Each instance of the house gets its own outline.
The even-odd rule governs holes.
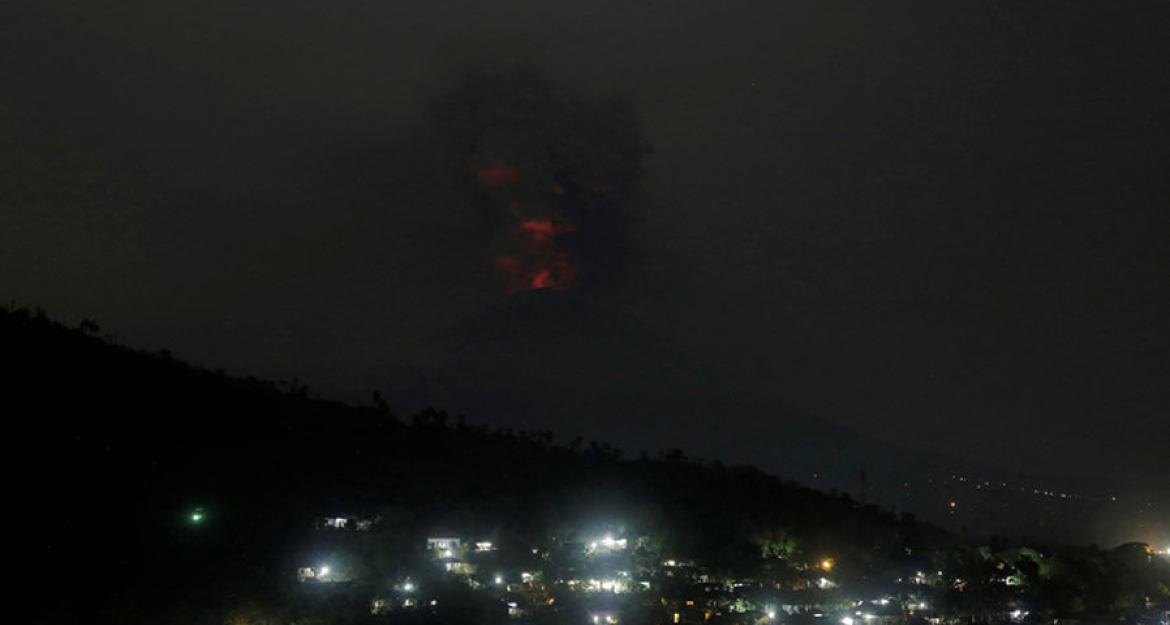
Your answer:
[[[364,532],[372,529],[377,519],[352,515],[323,516],[317,519],[316,528],[324,530],[344,530]]]
[[[493,542],[484,540],[482,541],[478,541],[474,544],[475,552],[480,553],[490,552],[495,551],[496,548]]]
[[[460,575],[473,575],[477,569],[476,565],[467,562],[457,561],[444,562],[444,567],[447,572]]]
[[[455,536],[446,534],[432,536],[427,538],[427,549],[442,558],[451,558],[461,552],[462,548],[462,543],[461,539]]]
[[[316,567],[301,567],[297,569],[297,577],[299,582],[306,583],[329,583],[348,582],[352,580],[352,576],[348,573],[336,570],[332,567],[327,565],[323,565]]]
[[[624,550],[627,548],[628,542],[625,538],[614,539],[610,534],[605,536],[591,542],[586,545],[585,552],[592,555],[602,555]]]

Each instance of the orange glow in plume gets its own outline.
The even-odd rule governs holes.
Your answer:
[[[515,196],[516,191],[512,187],[520,182],[522,177],[518,169],[506,163],[496,161],[476,167],[477,180],[484,186],[505,193],[504,201],[508,205],[507,217],[515,220],[507,230],[506,245],[507,253],[496,257],[492,263],[504,278],[506,291],[510,293],[540,289],[566,290],[577,277],[577,269],[560,237],[575,230],[572,226],[562,221],[556,213],[557,204],[545,205],[538,211],[526,211],[524,206]]]
[[[480,165],[476,170],[476,174],[480,183],[491,188],[504,188],[512,186],[516,184],[520,181],[520,174],[519,170],[512,166],[502,162],[496,161]]]

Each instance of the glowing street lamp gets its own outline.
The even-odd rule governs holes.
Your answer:
[[[188,517],[190,523],[195,524],[199,524],[203,522],[206,518],[206,514],[203,508],[199,507],[191,511]]]

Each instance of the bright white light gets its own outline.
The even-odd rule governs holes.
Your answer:
[[[494,578],[494,583],[497,585],[502,585],[503,583],[503,577],[500,575],[496,575]]]
[[[453,556],[453,550],[449,549],[445,549],[443,552],[444,557],[448,557],[448,558]]]
[[[326,576],[330,573],[330,569],[331,570],[329,566],[321,566],[319,570],[319,576]]]
[[[402,586],[402,590],[406,592],[411,592],[413,591],[415,587],[413,583],[409,582],[405,582]]]
[[[851,617],[844,617],[839,621],[843,625],[854,625],[854,619]]]
[[[617,539],[613,538],[612,535],[605,535],[604,537],[590,542],[585,550],[590,553],[601,551],[608,551],[625,549],[627,546],[627,541],[625,538]]]
[[[533,580],[533,575],[529,572],[521,572],[521,578],[523,582],[528,583]]]
[[[770,620],[774,620],[776,616],[776,612],[773,610],[768,610],[766,613],[767,618]]]

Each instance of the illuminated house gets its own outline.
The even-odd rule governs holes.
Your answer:
[[[346,516],[332,516],[322,517],[317,520],[317,529],[335,530],[368,531],[373,527],[376,520],[369,518],[348,515]]]
[[[476,565],[466,562],[457,561],[453,562],[445,562],[444,567],[447,572],[460,575],[471,575],[475,573],[477,569]]]
[[[343,571],[339,571],[328,565],[323,565],[315,567],[302,567],[298,568],[297,573],[298,581],[305,583],[335,583],[351,581],[351,576]]]
[[[449,534],[441,534],[427,538],[427,550],[433,553],[436,557],[444,559],[454,558],[460,554],[462,550],[462,543],[461,539]]]
[[[496,547],[492,542],[488,541],[479,541],[474,544],[475,550],[478,553],[482,553],[495,551]]]
[[[585,548],[585,553],[593,555],[601,555],[626,550],[628,542],[625,538],[616,539],[609,535],[603,537],[588,543]]]

